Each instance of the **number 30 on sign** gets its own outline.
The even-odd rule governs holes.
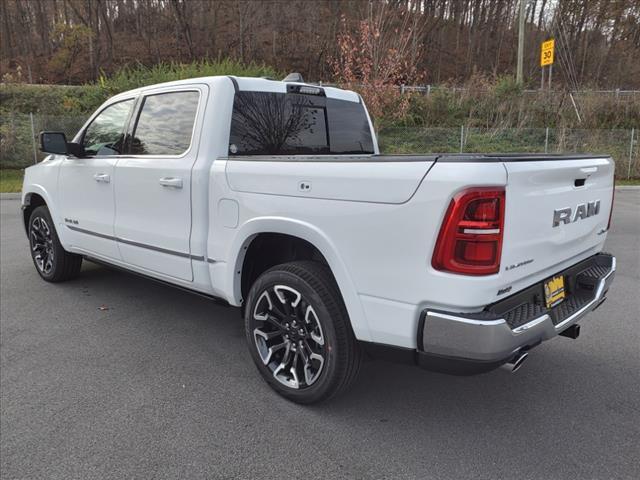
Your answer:
[[[540,62],[541,68],[548,65],[552,65],[554,61],[554,51],[555,43],[554,39],[549,39],[551,40],[546,41],[541,44],[541,53]]]

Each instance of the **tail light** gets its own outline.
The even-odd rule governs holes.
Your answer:
[[[438,270],[468,275],[488,275],[497,273],[499,270],[502,246],[505,204],[505,190],[501,187],[467,189],[455,195],[449,206],[441,227],[432,259],[432,266]]]

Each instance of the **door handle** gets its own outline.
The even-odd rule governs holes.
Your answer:
[[[173,177],[164,177],[159,180],[160,184],[165,187],[171,187],[175,188],[180,189],[183,187],[183,182],[181,178]]]
[[[93,175],[93,177],[96,182],[103,183],[110,183],[110,176],[107,174],[101,173],[97,173]]]

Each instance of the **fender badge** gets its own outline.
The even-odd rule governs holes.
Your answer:
[[[505,271],[509,271],[513,269],[518,268],[525,265],[532,263],[535,260],[533,259],[528,259],[523,261],[516,263],[518,264],[513,264],[505,268]]]

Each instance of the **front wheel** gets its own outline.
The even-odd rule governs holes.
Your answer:
[[[350,326],[348,315],[337,286],[327,266],[316,262],[301,261],[279,265],[270,269],[259,277],[250,290],[245,309],[245,321],[246,335],[252,357],[259,371],[272,388],[285,397],[296,402],[307,404],[323,401],[346,389],[356,377],[361,359],[361,354]]]
[[[32,259],[39,275],[45,280],[51,282],[59,282],[69,280],[76,277],[80,271],[83,257],[65,251],[60,242],[47,206],[39,206],[30,214],[28,233]]]

